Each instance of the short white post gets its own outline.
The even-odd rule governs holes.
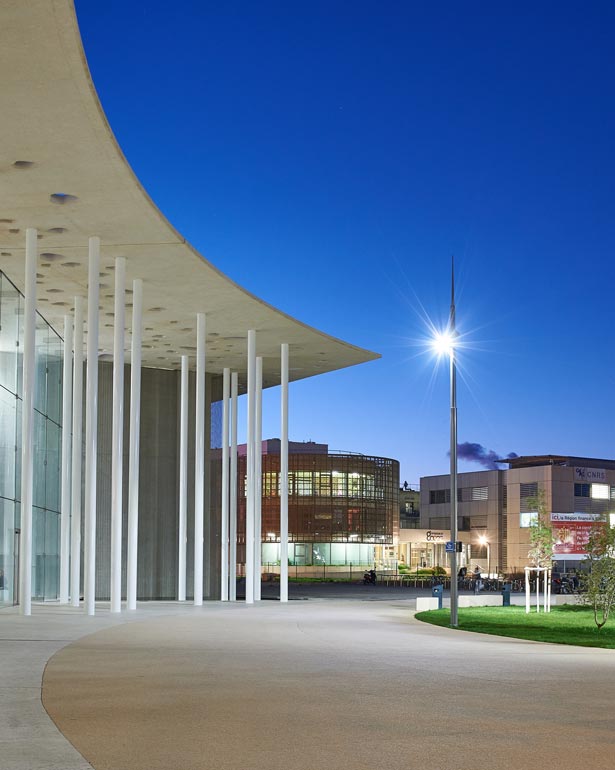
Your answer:
[[[125,309],[125,258],[119,256],[115,261],[114,333],[113,368],[113,387],[111,493],[110,606],[111,613],[121,613],[121,597],[123,498],[123,439],[124,417],[124,344]]]
[[[530,587],[529,572],[529,568],[525,566],[524,572],[525,570],[525,587],[526,609],[526,614],[530,612]]]
[[[186,601],[186,565],[187,543],[187,507],[188,485],[188,417],[189,379],[188,355],[181,355],[180,405],[180,457],[179,480],[179,517],[178,548],[178,601]]]
[[[229,515],[230,519],[229,532],[229,601],[236,601],[237,548],[237,452],[238,430],[237,420],[238,416],[238,372],[233,372],[231,378],[231,444],[230,467],[230,506]]]
[[[288,391],[289,369],[289,346],[286,342],[281,347],[281,434],[280,457],[280,602],[288,602]]]
[[[84,601],[87,614],[93,616],[95,611],[96,511],[97,471],[97,421],[98,375],[99,273],[100,249],[100,238],[91,236],[89,244],[88,298],[87,347],[86,412],[85,479],[85,526],[84,569]]]
[[[255,476],[255,515],[254,538],[254,595],[255,601],[261,601],[261,592],[262,570],[261,566],[262,556],[262,431],[262,377],[263,359],[259,356],[256,360],[256,402],[254,456]]]
[[[254,455],[256,380],[256,330],[249,330],[247,341],[247,394],[248,398],[247,413],[247,434],[246,461],[247,469],[246,525],[245,540],[245,601],[249,604],[254,603],[254,551],[255,529],[255,478]]]
[[[197,341],[196,386],[195,469],[194,536],[194,606],[201,606],[203,602],[203,558],[204,542],[203,538],[204,522],[204,484],[205,462],[205,371],[206,357],[205,350],[206,328],[205,314],[199,313],[197,317]]]
[[[130,416],[128,498],[127,555],[127,588],[126,593],[128,610],[136,610],[137,600],[138,552],[139,502],[140,431],[141,397],[142,316],[142,279],[134,279],[133,284],[133,299],[131,345]]]
[[[536,610],[538,614],[540,611],[540,569],[538,566],[536,569]]]
[[[83,364],[84,360],[83,339],[83,298],[78,295],[75,299],[74,345],[72,429],[72,460],[71,527],[71,552],[70,585],[71,606],[79,607],[80,595],[81,547],[82,485],[82,445],[83,427],[82,423],[83,407]]]
[[[24,311],[23,375],[22,429],[21,503],[21,522],[19,576],[20,615],[31,616],[32,574],[32,515],[33,493],[33,437],[35,374],[36,290],[37,230],[33,228],[27,228],[26,235]]]
[[[222,420],[221,475],[221,595],[221,601],[228,601],[229,597],[229,406],[230,384],[230,368],[224,367],[223,372]]]
[[[72,423],[72,392],[73,332],[72,320],[69,315],[65,315],[64,320],[63,375],[62,438],[61,503],[60,560],[60,594],[59,599],[61,604],[67,604],[69,599],[70,528],[71,504],[71,445]]]
[[[551,607],[551,596],[552,580],[552,576],[551,569],[549,569],[547,586],[548,596],[548,610],[550,613]]]

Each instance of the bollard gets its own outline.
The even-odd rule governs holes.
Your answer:
[[[503,599],[503,606],[510,606],[511,584],[509,583],[504,583],[501,591]]]
[[[432,597],[438,597],[438,609],[442,609],[443,593],[443,585],[434,585],[432,588]]]

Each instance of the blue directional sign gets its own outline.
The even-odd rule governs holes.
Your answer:
[[[455,552],[455,542],[453,541],[447,541],[445,545],[445,552],[450,553],[448,552],[452,553]]]

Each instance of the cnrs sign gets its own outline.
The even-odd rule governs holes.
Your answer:
[[[575,467],[574,472],[575,480],[581,482],[606,482],[607,479],[606,474],[606,470],[602,469],[587,468],[581,467]]]

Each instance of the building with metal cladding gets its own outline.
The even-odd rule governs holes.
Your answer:
[[[88,71],[72,0],[28,0],[0,3],[0,46],[2,137],[0,168],[0,456],[0,602],[19,602],[22,613],[31,613],[31,597],[81,604],[94,615],[97,600],[109,599],[112,612],[135,606],[137,598],[233,599],[237,533],[237,398],[247,396],[246,601],[255,600],[260,544],[255,536],[261,513],[256,459],[260,454],[262,389],[281,385],[281,471],[288,465],[288,382],[376,359],[375,354],[322,333],[272,307],[228,279],[186,242],[151,201],[123,156],[106,119]],[[282,484],[280,538],[286,539],[288,490]],[[368,525],[374,537],[379,533],[377,516]]]
[[[597,521],[613,516],[615,509],[615,461],[571,456],[543,455],[519,457],[501,462],[509,465],[508,470],[488,470],[459,474],[458,511],[461,531],[469,534],[470,546],[469,560],[487,570],[511,573],[522,571],[527,562],[527,556],[530,545],[530,528],[537,515],[537,499],[542,496],[553,526],[555,538],[554,559],[562,565],[575,566],[584,558],[584,549],[590,527]],[[443,475],[422,478],[420,509],[422,527],[446,532],[450,525],[450,476]]]
[[[376,548],[392,544],[398,504],[399,463],[395,460],[359,454],[330,451],[326,444],[289,442],[288,513],[289,527],[287,557],[290,566],[321,566],[374,565]],[[261,527],[262,563],[273,566],[280,563],[280,502],[281,480],[280,474],[281,444],[279,438],[262,442],[262,522]],[[240,447],[239,458],[239,532],[245,528],[246,502],[246,447]]]

